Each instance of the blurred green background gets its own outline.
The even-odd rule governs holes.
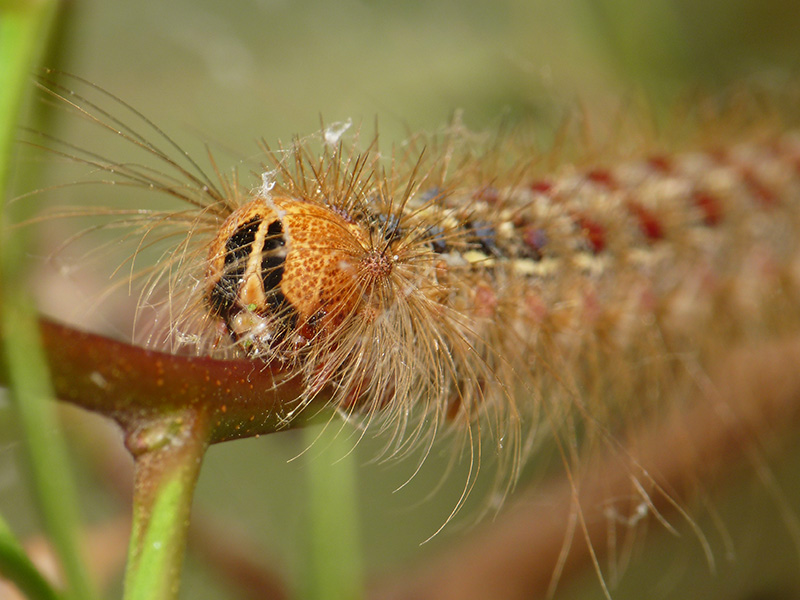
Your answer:
[[[209,142],[225,170],[258,157],[256,139],[271,143],[318,130],[321,116],[327,122],[350,118],[370,129],[377,117],[384,145],[402,141],[410,131],[439,129],[457,109],[471,128],[482,129],[519,119],[549,129],[579,104],[601,108],[621,96],[642,95],[657,110],[671,104],[677,95],[696,89],[712,94],[744,79],[781,87],[795,78],[800,58],[800,7],[795,0],[623,1],[390,1],[186,0],[125,2],[74,0],[65,3],[62,37],[53,66],[95,82],[137,108],[204,159],[202,142]],[[748,470],[739,485],[710,501],[727,529],[722,533],[711,517],[700,520],[717,557],[717,572],[711,573],[698,543],[685,526],[679,539],[651,530],[651,545],[635,558],[613,593],[615,598],[698,598],[763,599],[800,598],[800,554],[766,489]],[[287,462],[305,448],[300,436],[292,433],[216,446],[208,453],[195,504],[258,539],[266,561],[286,570],[293,585],[299,585],[305,547],[302,460]],[[397,569],[457,542],[472,521],[469,510],[429,544],[419,546],[444,521],[457,495],[460,477],[429,499],[426,492],[437,483],[444,462],[436,460],[404,490],[393,493],[415,466],[411,463],[370,464],[381,441],[367,440],[357,448],[360,463],[362,531],[367,566],[371,574]],[[22,534],[37,530],[25,490],[14,429],[5,403],[0,404],[0,509]],[[117,509],[84,459],[94,444],[81,414],[69,410],[67,430],[75,436],[88,518],[95,523]],[[195,599],[231,597],[204,565],[190,557],[182,597]],[[40,290],[49,312],[87,325],[85,298],[95,294]],[[797,453],[789,453],[774,466],[790,503],[800,514]],[[583,581],[561,586],[557,597],[601,598],[600,588],[592,572]],[[52,122],[57,134],[82,146],[93,144],[83,125],[67,120]],[[107,188],[91,199],[85,190],[66,189],[56,195],[59,203],[107,202]],[[110,326],[123,336],[126,328],[117,321]]]
[[[376,116],[391,140],[407,126],[414,130],[436,128],[456,109],[464,109],[468,123],[479,128],[506,112],[527,117],[552,110],[552,104],[577,98],[585,103],[642,89],[655,101],[668,100],[672,93],[697,86],[710,90],[744,77],[779,78],[794,70],[800,59],[797,40],[798,10],[795,2],[728,0],[689,1],[539,0],[531,2],[386,1],[298,2],[261,0],[246,2],[95,2],[80,0],[68,3],[68,40],[62,58],[64,67],[104,86],[171,128],[176,121],[215,140],[236,141],[239,146],[256,137],[285,138],[317,128],[320,113],[328,121],[350,118],[369,122]]]

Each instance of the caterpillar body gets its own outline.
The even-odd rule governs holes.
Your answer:
[[[280,365],[291,377],[301,373],[305,383],[301,407],[325,391],[338,411],[387,436],[386,453],[393,456],[450,436],[458,452],[467,447],[471,469],[461,505],[484,458],[498,457],[498,484],[504,491],[515,482],[524,460],[550,433],[567,459],[579,459],[599,443],[619,445],[628,424],[652,418],[693,386],[714,355],[731,346],[799,331],[800,320],[800,136],[783,132],[749,135],[740,143],[680,153],[648,152],[641,157],[568,164],[545,172],[541,151],[496,141],[487,151],[457,122],[438,137],[417,137],[388,156],[381,153],[376,139],[362,149],[357,136],[346,142],[338,125],[274,151],[266,149],[260,184],[250,187],[234,176],[209,177],[177,147],[164,150],[90,102],[53,85],[44,89],[111,134],[129,141],[159,166],[110,161],[70,145],[68,157],[114,175],[114,179],[179,198],[187,208],[175,211],[107,211],[147,238],[175,241],[159,263],[144,271],[141,318],[154,305],[156,317],[143,338],[147,344],[177,352],[245,357]],[[638,480],[631,493],[647,493]]]
[[[653,385],[675,384],[674,362],[709,351],[697,342],[699,329],[718,327],[730,330],[703,344],[720,347],[753,328],[748,323],[778,318],[782,328],[792,324],[800,264],[792,224],[796,219],[800,146],[794,136],[784,136],[770,142],[742,144],[724,154],[696,153],[626,162],[610,169],[577,170],[511,185],[484,180],[464,189],[444,175],[428,173],[417,182],[399,173],[376,183],[352,173],[332,185],[326,180],[327,170],[337,163],[339,148],[313,170],[312,187],[294,175],[261,189],[226,216],[210,246],[203,279],[204,313],[243,354],[284,362],[307,373],[309,396],[333,381],[338,405],[403,416],[409,404],[439,424],[460,417],[473,424],[484,411],[502,412],[500,438],[511,433],[518,418],[520,393],[529,404],[546,403],[544,389],[564,403],[596,401],[591,413],[607,410],[608,392],[615,398],[643,393],[635,410],[644,410]],[[591,363],[606,362],[626,383],[605,382],[602,399]],[[781,278],[786,295],[775,293]]]

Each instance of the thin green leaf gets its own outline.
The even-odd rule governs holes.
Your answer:
[[[61,597],[39,572],[36,567],[30,560],[4,519],[0,515],[0,575],[16,585],[23,594],[30,600],[60,600]]]
[[[85,567],[80,558],[76,536],[77,510],[76,492],[67,462],[65,445],[60,435],[44,355],[41,348],[34,306],[26,290],[24,281],[26,248],[21,235],[8,227],[13,220],[6,201],[15,153],[16,127],[30,81],[30,75],[42,54],[47,41],[57,6],[55,0],[35,0],[26,2],[0,3],[0,207],[0,226],[3,230],[0,251],[1,296],[0,301],[0,328],[3,332],[2,346],[7,374],[29,460],[31,479],[42,519],[63,567],[70,597],[82,600],[94,598]]]

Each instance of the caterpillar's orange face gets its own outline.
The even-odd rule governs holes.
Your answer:
[[[357,307],[360,297],[356,291],[357,261],[366,240],[360,228],[326,207],[284,197],[255,199],[237,209],[224,222],[210,248],[206,278],[205,300],[211,311],[223,320],[235,340],[245,339],[244,347],[257,354],[284,341],[287,332],[293,332],[295,338],[290,344],[304,344],[316,334],[336,326]]]

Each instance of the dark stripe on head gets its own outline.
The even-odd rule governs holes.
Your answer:
[[[261,222],[260,217],[256,217],[239,227],[231,237],[226,241],[223,272],[220,278],[216,283],[208,299],[212,309],[218,314],[229,311],[236,302],[241,283],[246,270],[247,260],[252,250],[252,246]]]

